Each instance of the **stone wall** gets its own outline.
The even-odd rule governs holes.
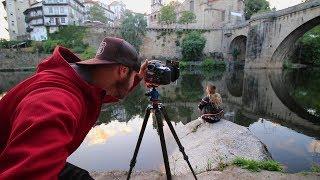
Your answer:
[[[178,58],[178,59],[182,58],[181,50],[181,46],[182,40],[185,36],[190,30],[184,30],[180,37],[177,30],[169,29],[167,30],[149,30],[147,33],[140,51],[141,55],[147,58],[153,58],[151,57],[159,58],[163,57],[170,58]],[[205,31],[201,34],[207,39],[206,45],[204,49],[204,54],[209,55],[216,52],[222,52],[222,35],[221,31],[217,30],[211,30],[209,31]]]

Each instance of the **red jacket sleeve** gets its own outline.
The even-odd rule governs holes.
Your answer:
[[[80,115],[74,112],[80,112],[80,104],[72,94],[61,89],[55,88],[35,90],[24,98],[18,106],[12,120],[12,129],[6,146],[4,150],[0,155],[0,179],[4,179],[8,180],[13,179],[35,179],[39,180],[44,179],[57,179],[60,172],[64,166],[67,158],[69,155],[68,146],[72,140],[74,134],[77,127],[77,121]]]

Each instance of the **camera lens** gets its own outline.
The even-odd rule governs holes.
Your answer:
[[[151,64],[150,63],[147,67],[149,71],[153,71],[155,67],[155,65]]]

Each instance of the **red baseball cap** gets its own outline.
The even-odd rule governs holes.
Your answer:
[[[140,59],[138,54],[134,47],[129,43],[122,39],[118,38],[110,37],[106,37],[101,43],[97,51],[95,58],[78,62],[75,64],[82,65],[88,65],[117,64],[121,64],[130,68],[131,68],[136,71],[139,72],[141,63],[141,59]]]

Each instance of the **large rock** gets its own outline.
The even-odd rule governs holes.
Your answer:
[[[222,163],[230,163],[236,157],[242,157],[257,160],[262,160],[271,158],[265,147],[266,146],[245,127],[236,124],[229,121],[223,120],[213,124],[205,123],[200,119],[191,122],[184,126],[178,127],[175,128],[182,144],[185,148],[185,151],[196,173],[204,172],[205,171],[219,169],[219,165]],[[190,172],[187,164],[184,160],[181,152],[177,148],[169,158],[172,174],[179,175],[186,174]]]

